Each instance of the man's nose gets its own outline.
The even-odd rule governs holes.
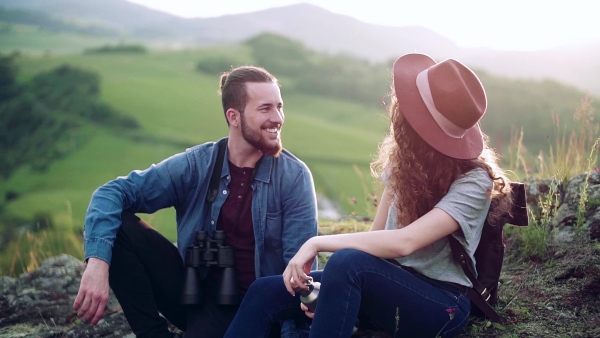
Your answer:
[[[275,112],[272,116],[272,121],[279,124],[283,124],[285,118],[284,115],[283,110],[275,110]]]

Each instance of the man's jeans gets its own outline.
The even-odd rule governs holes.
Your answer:
[[[470,309],[470,300],[465,296],[466,288],[462,290],[444,283],[411,273],[388,261],[357,250],[345,249],[333,253],[322,272],[316,271],[311,273],[314,279],[322,283],[314,318],[310,331],[310,337],[328,338],[339,337],[350,337],[358,318],[368,318],[371,324],[393,337],[451,337],[459,333],[467,322]],[[224,337],[268,337],[270,323],[283,319],[292,318],[299,320],[305,315],[300,309],[299,295],[292,297],[286,290],[281,276],[272,276],[259,279],[252,284],[246,295],[234,320]]]
[[[181,305],[180,300],[184,275],[184,265],[178,250],[172,243],[154,229],[133,214],[124,212],[122,216],[123,223],[118,232],[113,251],[112,261],[109,272],[110,285],[123,310],[132,330],[137,337],[172,338],[166,319],[178,328],[186,332],[186,337],[220,338],[237,311],[237,306],[227,306],[217,305],[209,283],[205,282],[204,301],[202,308]]]

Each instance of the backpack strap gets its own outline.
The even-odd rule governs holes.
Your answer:
[[[492,306],[488,302],[491,295],[490,290],[486,289],[478,280],[476,271],[466,251],[457,239],[450,235],[448,237],[453,257],[461,266],[465,274],[474,286],[468,291],[467,295],[470,300],[474,304],[492,321],[496,322],[500,321],[500,316]],[[511,186],[513,203],[510,214],[501,222],[497,226],[502,226],[507,223],[519,226],[524,226],[528,225],[528,220],[525,187],[523,183],[515,182],[510,182]],[[491,226],[486,220],[483,226]]]
[[[491,321],[497,322],[500,320],[500,316],[497,312],[487,301],[490,297],[490,292],[484,287],[481,284],[477,279],[475,270],[472,266],[470,259],[463,246],[459,243],[457,239],[451,236],[447,236],[449,241],[454,259],[460,264],[465,274],[473,284],[473,287],[468,290],[467,295],[471,302],[477,306]]]
[[[218,152],[216,161],[214,165],[208,189],[206,200],[209,204],[213,203],[216,199],[218,193],[220,176],[221,175],[225,151],[227,146],[228,138],[223,138],[217,142]]]

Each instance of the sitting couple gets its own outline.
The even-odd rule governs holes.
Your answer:
[[[464,246],[472,261],[486,218],[492,223],[511,209],[510,184],[479,125],[488,104],[482,83],[470,69],[454,59],[437,62],[424,54],[407,54],[396,60],[393,66],[393,81],[388,108],[390,128],[371,167],[385,185],[371,230],[366,232],[317,237],[315,195],[310,172],[303,163],[281,148],[279,135],[283,119],[282,102],[276,80],[262,69],[249,68],[263,75],[250,77],[234,70],[221,81],[223,106],[230,131],[227,158],[223,163],[219,195],[211,208],[205,208],[207,175],[217,157],[214,143],[199,146],[149,168],[109,183],[94,193],[86,220],[86,257],[88,263],[74,307],[80,317],[95,324],[101,318],[106,303],[100,295],[108,294],[108,279],[134,332],[140,337],[170,337],[166,322],[159,316],[159,312],[189,337],[295,337],[301,328],[309,328],[309,337],[350,337],[359,320],[394,337],[453,337],[467,324],[471,306],[466,294],[471,282],[453,258],[447,236],[453,236]],[[211,300],[195,311],[186,310],[178,301],[182,281],[184,249],[191,244],[191,229],[224,229],[235,253],[235,266],[243,296],[241,304],[228,308]],[[177,209],[179,251],[153,230],[123,230],[126,221],[121,219],[122,211],[151,212],[173,205]],[[300,304],[300,293],[311,280],[320,288],[315,312]],[[315,272],[315,258],[319,252],[333,252],[324,269]],[[238,81],[233,94],[233,74]]]

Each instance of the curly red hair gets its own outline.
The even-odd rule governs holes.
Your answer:
[[[392,90],[390,97],[391,101],[388,110],[390,121],[390,130],[380,145],[377,159],[371,163],[371,171],[376,177],[386,172],[388,189],[392,192],[394,205],[397,209],[397,227],[401,227],[409,224],[431,210],[448,192],[452,183],[461,176],[473,169],[480,168],[486,171],[494,183],[492,190],[488,192],[493,206],[488,216],[490,223],[495,224],[500,218],[511,210],[512,204],[510,185],[505,173],[497,163],[497,154],[489,145],[489,138],[484,133],[484,149],[477,159],[463,160],[449,157],[437,151],[426,143],[405,120]]]

